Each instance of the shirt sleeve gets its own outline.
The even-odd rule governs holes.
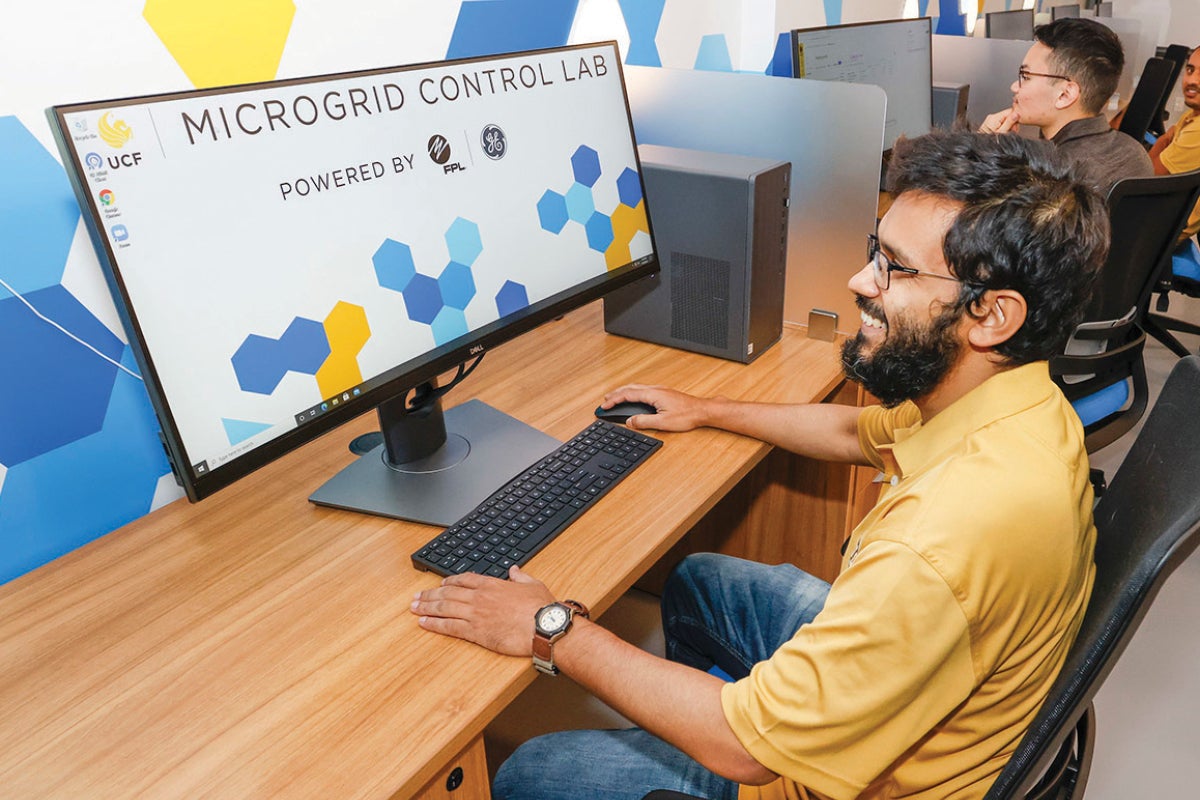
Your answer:
[[[1171,142],[1159,155],[1160,161],[1165,168],[1172,174],[1189,171],[1200,168],[1200,118],[1194,114],[1190,114],[1188,119],[1182,120],[1178,123],[1178,128]]]
[[[867,545],[833,585],[823,611],[769,659],[756,665],[747,678],[722,688],[723,711],[734,733],[754,759],[783,777],[834,799],[856,797],[882,772],[921,739],[967,698],[976,682],[967,621],[952,591],[934,568],[908,547],[892,541],[877,541]]]
[[[895,444],[897,430],[910,427],[921,422],[919,409],[911,402],[906,402],[892,409],[886,409],[880,406],[869,406],[864,408],[859,416],[857,426],[860,447],[864,455],[873,466],[881,470],[885,468],[878,447]]]

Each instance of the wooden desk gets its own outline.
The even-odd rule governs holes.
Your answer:
[[[178,501],[0,588],[0,793],[10,797],[323,798],[488,797],[481,736],[484,726],[535,677],[527,659],[504,657],[420,630],[408,609],[412,595],[439,579],[411,568],[409,556],[435,532],[434,528],[313,506],[305,497],[352,457],[345,443],[375,423],[369,414],[257,472],[197,505]],[[628,381],[664,383],[700,393],[779,401],[824,400],[841,385],[835,345],[807,339],[794,329],[750,367],[603,334],[597,303],[494,350],[466,383],[447,398],[451,404],[476,396],[562,440],[585,427],[603,391]],[[607,608],[769,454],[766,445],[730,434],[706,430],[663,436],[666,446],[528,565],[559,596],[573,596],[600,612]],[[840,542],[848,500],[842,479],[830,497],[830,531],[813,531],[821,541]],[[462,764],[467,782],[451,795],[444,787],[446,773]],[[819,484],[804,502],[821,504],[830,484]],[[767,481],[751,482],[750,508]]]

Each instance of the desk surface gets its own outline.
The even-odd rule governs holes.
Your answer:
[[[375,423],[367,414],[197,504],[175,502],[0,588],[0,786],[13,797],[404,797],[414,795],[535,677],[526,660],[500,656],[419,630],[407,607],[414,593],[439,579],[411,568],[409,555],[436,532],[434,528],[314,506],[305,500],[310,491],[352,458],[345,443]],[[822,400],[841,381],[835,347],[793,329],[749,367],[603,334],[598,302],[490,352],[478,370],[446,399],[451,405],[475,396],[562,440],[585,427],[602,392],[627,381],[665,383],[697,393],[787,402]],[[602,612],[767,453],[765,444],[715,430],[662,435],[666,446],[528,564],[558,596],[572,596]]]

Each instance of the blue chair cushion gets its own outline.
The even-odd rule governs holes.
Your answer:
[[[1172,272],[1174,276],[1181,277],[1200,282],[1200,248],[1194,239],[1190,239],[1175,251],[1172,258]]]
[[[1123,381],[1071,402],[1073,407],[1085,427],[1105,418],[1123,408],[1128,401],[1130,396],[1128,381]]]

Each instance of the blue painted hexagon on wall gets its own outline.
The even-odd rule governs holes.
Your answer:
[[[0,582],[4,582],[84,544],[148,512],[160,477],[171,472],[157,436],[158,425],[141,381],[118,370],[107,400],[107,409],[98,431],[8,469],[0,499],[0,530],[4,531],[4,556],[0,560]],[[127,348],[119,361],[133,369],[132,355]]]
[[[641,183],[637,172],[631,168],[626,167],[616,181],[620,203],[634,209],[643,198]]]
[[[17,298],[10,295],[0,301],[0,330],[12,346],[0,347],[0,372],[10,390],[0,392],[0,463],[12,467],[100,430],[118,369],[75,340],[39,318]],[[60,284],[24,294],[34,308],[113,360],[119,359],[126,346]]]
[[[413,278],[403,292],[403,297],[409,317],[414,321],[430,325],[444,305],[438,282],[432,277],[418,273]]]
[[[589,146],[581,145],[571,157],[571,162],[575,179],[579,183],[592,187],[599,178],[601,173],[600,163],[598,153]]]
[[[79,207],[61,166],[14,116],[0,117],[0,238],[4,251],[4,279],[18,292],[23,294],[58,284],[62,277],[66,260],[80,216]],[[0,286],[0,297],[12,296]]]
[[[437,280],[443,301],[448,307],[464,311],[475,295],[476,288],[470,266],[451,261]]]
[[[382,287],[402,292],[416,273],[416,268],[409,246],[388,238],[377,249],[372,258],[378,281]]]
[[[595,212],[595,207],[591,189],[586,185],[576,182],[568,189],[565,198],[569,219],[585,225],[587,221]]]
[[[565,197],[552,190],[547,190],[538,202],[537,207],[541,227],[550,232],[557,234],[562,231],[569,219],[569,215]]]
[[[529,305],[526,288],[521,284],[507,279],[498,292],[495,299],[498,312],[502,317],[520,310]]]
[[[482,251],[482,242],[477,224],[458,216],[446,231],[445,238],[451,260],[470,267]]]

